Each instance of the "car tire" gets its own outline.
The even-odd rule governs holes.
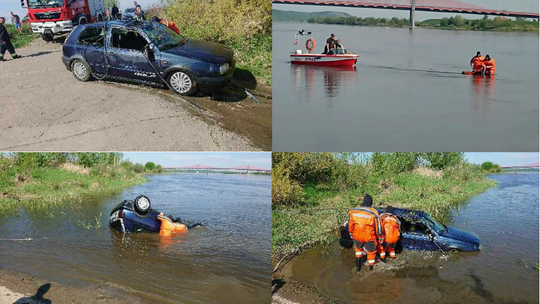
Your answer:
[[[71,70],[73,74],[76,79],[82,82],[85,82],[91,79],[92,76],[90,66],[85,62],[81,60],[74,60],[71,65]]]
[[[151,203],[148,197],[144,196],[145,195],[139,195],[141,196],[137,196],[133,203],[134,209],[138,215],[144,215],[148,214],[151,209]]]
[[[182,70],[177,70],[170,73],[167,80],[170,87],[174,91],[179,94],[185,96],[193,95],[197,89],[197,83],[194,76],[190,73],[186,71]]]
[[[77,24],[80,25],[85,24],[87,23],[87,19],[86,16],[82,15],[80,15],[77,19]]]

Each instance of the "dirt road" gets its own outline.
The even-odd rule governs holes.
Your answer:
[[[271,99],[259,97],[262,103],[258,104],[247,98],[243,97],[227,102],[213,100],[209,97],[192,97],[184,99],[163,89],[104,81],[78,82],[61,62],[61,45],[37,40],[28,47],[16,50],[24,58],[0,63],[0,151],[169,151],[246,151],[271,149]],[[265,96],[270,94],[260,93]]]

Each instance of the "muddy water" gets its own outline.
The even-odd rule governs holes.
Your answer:
[[[444,254],[436,252],[419,252],[403,251],[396,260],[377,264],[372,272],[367,271],[367,267],[357,274],[354,263],[354,253],[352,249],[341,249],[337,243],[327,247],[312,248],[285,267],[282,273],[287,278],[298,281],[314,288],[326,297],[340,303],[392,303],[407,302],[428,303],[432,302],[447,303],[538,303],[539,295],[539,283],[538,272],[533,269],[539,258],[538,223],[539,180],[538,173],[494,175],[490,177],[499,183],[498,187],[492,189],[467,201],[459,210],[455,210],[450,225],[476,233],[482,239],[481,252]]]
[[[48,209],[19,209],[17,214],[0,215],[0,266],[76,287],[86,287],[89,283],[105,284],[122,289],[150,303],[238,303],[246,301],[250,303],[270,303],[270,293],[271,179],[267,176],[243,175],[199,174],[149,175],[149,182],[129,189],[114,197],[90,197],[81,202],[60,208]],[[204,227],[190,229],[187,234],[164,239],[155,234],[121,234],[108,228],[108,215],[113,206],[123,199],[132,199],[143,192],[151,199],[154,208],[190,221],[204,223]],[[6,241],[26,237],[34,238],[28,241]]]

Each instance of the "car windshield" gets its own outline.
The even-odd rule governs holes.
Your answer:
[[[28,0],[28,5],[30,8],[47,7],[60,7],[64,5],[64,0]]]
[[[429,216],[430,215],[425,214],[425,217],[426,221],[430,227],[438,233],[443,232],[447,230],[446,226],[440,223],[434,219]]]
[[[187,39],[165,26],[160,23],[154,22],[147,22],[142,28],[146,34],[158,49],[164,50],[176,47],[182,45],[187,42]]]
[[[135,9],[133,8],[127,8],[124,13],[134,13],[135,11]]]

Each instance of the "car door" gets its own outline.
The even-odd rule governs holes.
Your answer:
[[[143,52],[144,47],[148,42],[136,29],[128,29],[120,27],[112,27],[108,40],[109,46],[107,54],[110,66],[110,74],[113,76],[130,79],[154,82],[159,84],[159,78],[152,66],[148,61]]]
[[[406,218],[400,218],[402,224],[402,228],[401,243],[404,249],[411,250],[437,250],[437,247],[432,238],[430,234],[430,230],[427,225],[418,219]]]
[[[104,74],[106,70],[106,60],[104,51],[105,35],[105,29],[101,27],[86,27],[80,34],[78,39],[78,43],[82,50],[82,55],[85,59],[94,73]]]

